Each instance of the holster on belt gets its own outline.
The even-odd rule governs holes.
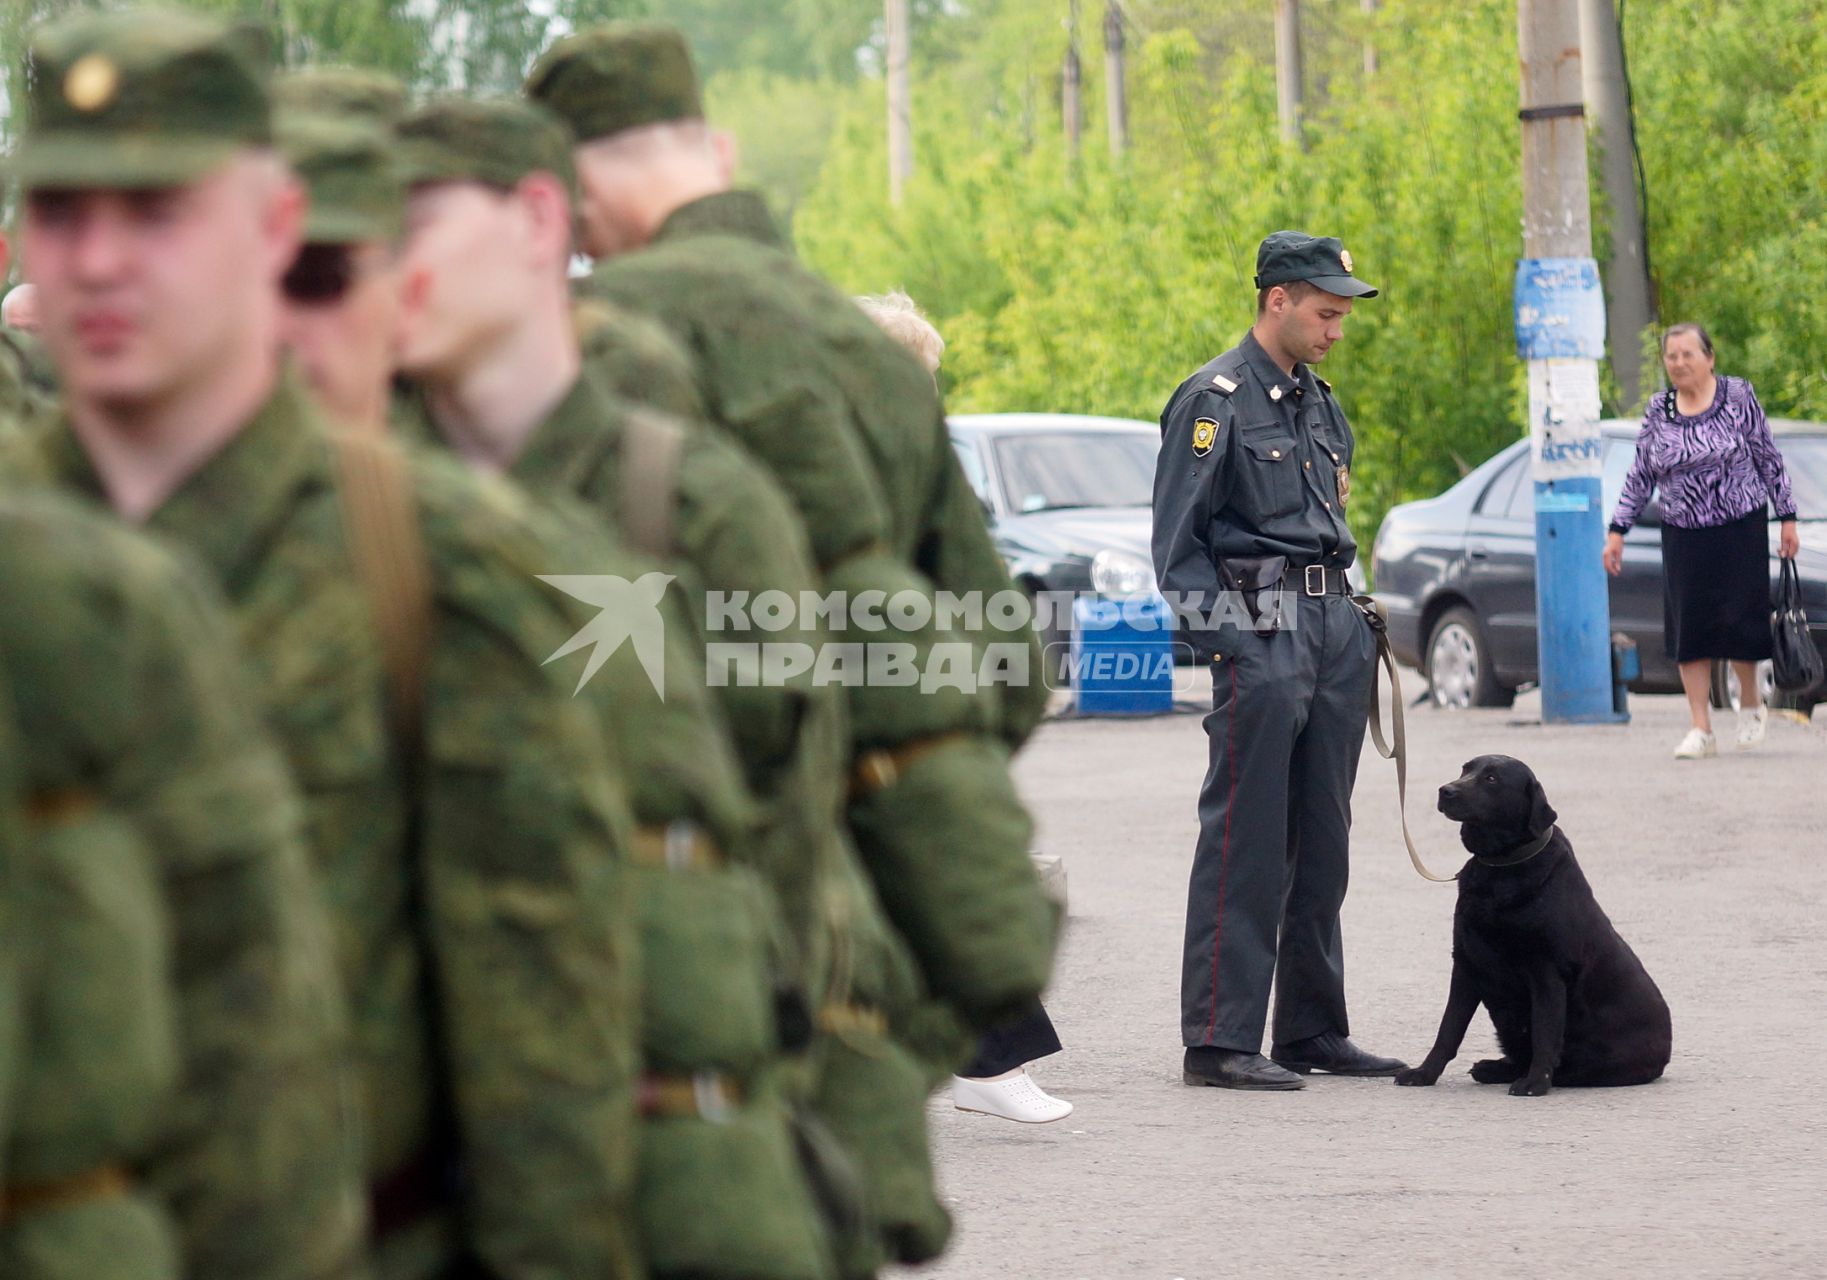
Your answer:
[[[1288,568],[1287,556],[1227,557],[1218,562],[1221,585],[1240,599],[1258,634],[1268,634],[1280,630],[1285,620],[1283,613],[1285,598],[1283,584]]]

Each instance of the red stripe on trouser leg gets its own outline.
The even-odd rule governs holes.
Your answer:
[[[1235,662],[1229,666],[1231,695],[1227,709],[1226,752],[1230,775],[1230,783],[1226,806],[1224,834],[1221,845],[1220,878],[1215,915],[1210,1004],[1211,1010],[1204,1038],[1208,1044],[1215,1028],[1220,948],[1222,932],[1225,890],[1228,879],[1228,857],[1237,784],[1237,761],[1234,742],[1234,726],[1237,695]]]

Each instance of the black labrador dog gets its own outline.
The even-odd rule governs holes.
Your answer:
[[[1538,780],[1524,763],[1506,756],[1488,755],[1468,761],[1460,778],[1439,788],[1438,810],[1462,824],[1460,838],[1473,857],[1459,873],[1450,992],[1435,1044],[1421,1064],[1396,1074],[1396,1085],[1431,1086],[1458,1051],[1478,1005],[1488,1009],[1504,1057],[1476,1062],[1470,1073],[1479,1083],[1509,1083],[1514,1096],[1544,1096],[1555,1086],[1617,1086],[1649,1083],[1662,1075],[1671,1055],[1670,1009],[1642,964],[1600,908]]]

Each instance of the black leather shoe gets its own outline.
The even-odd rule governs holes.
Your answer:
[[[1275,1064],[1260,1054],[1212,1047],[1188,1047],[1185,1052],[1183,1079],[1187,1086],[1205,1086],[1258,1091],[1284,1091],[1304,1088],[1305,1082],[1297,1075]]]
[[[1373,1055],[1355,1045],[1346,1037],[1336,1032],[1327,1032],[1284,1046],[1273,1046],[1270,1055],[1274,1062],[1291,1071],[1303,1075],[1316,1071],[1339,1075],[1373,1077],[1394,1075],[1405,1068],[1405,1063],[1397,1059]]]

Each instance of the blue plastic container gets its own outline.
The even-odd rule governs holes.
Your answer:
[[[1070,659],[1076,710],[1081,715],[1152,715],[1172,712],[1174,691],[1174,659],[1169,614],[1165,602],[1155,595],[1117,601],[1079,598],[1074,601]]]

